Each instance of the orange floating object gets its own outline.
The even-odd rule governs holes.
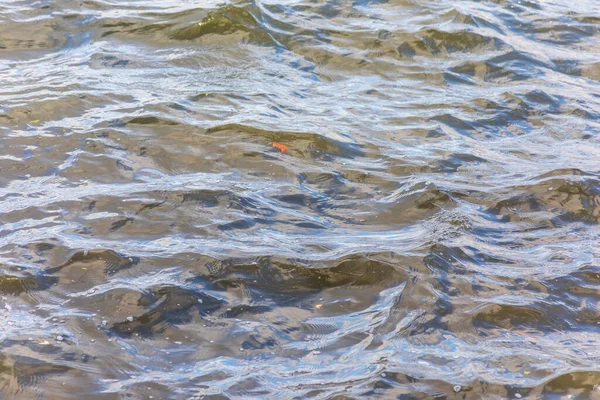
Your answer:
[[[276,142],[274,142],[272,143],[272,147],[273,147],[281,151],[281,152],[285,152],[288,150],[288,146],[284,144]]]

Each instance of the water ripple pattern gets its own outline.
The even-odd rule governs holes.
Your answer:
[[[600,398],[600,2],[591,0],[60,0],[1,0],[0,5],[0,396],[4,399],[234,399]]]

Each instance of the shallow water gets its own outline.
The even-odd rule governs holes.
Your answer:
[[[5,399],[374,398],[600,398],[600,162],[600,3],[594,0],[388,0],[260,0],[223,3],[211,0],[1,0],[0,17],[0,395]]]

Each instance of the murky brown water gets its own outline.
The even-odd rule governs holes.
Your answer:
[[[600,2],[593,0],[373,0],[259,0],[222,3],[214,0],[0,0],[0,398],[5,399],[210,399],[507,398],[600,399]]]

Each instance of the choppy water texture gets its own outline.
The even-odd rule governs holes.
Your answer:
[[[223,3],[212,0],[1,0],[0,5],[0,396],[4,399],[383,398],[600,398],[600,141],[600,2],[593,0],[258,0]]]

